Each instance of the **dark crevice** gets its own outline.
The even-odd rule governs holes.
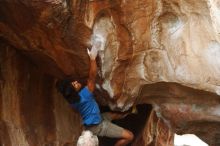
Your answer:
[[[125,118],[118,120],[112,122],[120,126],[133,132],[134,136],[134,138],[138,137],[142,132],[143,129],[146,123],[146,121],[152,109],[152,106],[147,104],[140,104],[142,105],[137,105],[137,111],[139,111],[135,114],[132,113],[125,117]],[[118,139],[103,137],[99,137],[99,146],[113,146],[116,142]],[[101,107],[102,112],[106,112],[109,110],[105,107]],[[132,143],[128,145],[131,146]],[[135,139],[134,140],[135,142]]]

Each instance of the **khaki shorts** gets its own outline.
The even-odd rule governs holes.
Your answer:
[[[108,113],[103,113],[102,116],[103,119],[101,123],[97,125],[93,126],[86,127],[86,130],[90,130],[94,134],[98,136],[104,136],[112,138],[120,138],[122,137],[122,133],[124,129],[121,127],[111,122],[113,120],[109,117]]]

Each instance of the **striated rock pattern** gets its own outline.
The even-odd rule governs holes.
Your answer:
[[[149,115],[148,120],[147,118],[146,124],[142,132],[137,138],[135,142],[134,141],[133,146],[145,145],[148,146],[172,146],[174,142],[173,139],[174,138],[173,131],[169,129],[169,128],[164,122],[164,121],[157,117],[156,113],[153,110]]]
[[[19,53],[12,47],[5,45],[4,46],[1,41],[0,50],[0,120],[0,146],[48,146],[75,145],[81,129],[80,120],[79,115],[68,107],[66,102],[60,97],[54,89],[53,86],[54,78],[44,73],[29,60],[24,58],[24,56]]]
[[[220,145],[220,95],[220,14],[220,0],[190,0],[73,0],[0,0],[0,38],[14,47],[19,54],[23,54],[26,59],[21,58],[15,63],[23,62],[21,67],[3,60],[0,67],[8,72],[1,73],[8,81],[2,84],[0,104],[2,105],[1,112],[1,127],[6,134],[2,139],[12,145],[17,142],[15,138],[19,139],[21,144],[27,145],[42,144],[41,141],[59,141],[54,137],[58,137],[62,142],[66,137],[63,132],[59,133],[54,122],[58,120],[58,125],[62,123],[59,119],[64,109],[56,108],[54,99],[56,96],[53,85],[55,78],[62,78],[66,76],[72,76],[86,79],[88,72],[88,57],[86,53],[86,48],[91,46],[91,35],[100,35],[103,40],[102,48],[99,52],[99,83],[102,88],[101,95],[105,95],[103,90],[107,91],[109,100],[103,101],[115,110],[127,110],[133,105],[145,103],[152,104],[158,119],[152,120],[152,124],[147,124],[141,141],[143,145],[150,145],[147,137],[152,137],[152,133],[147,132],[151,125],[159,123],[157,129],[163,129],[152,138],[161,137],[163,143],[169,145],[173,142],[172,132],[180,134],[187,133],[195,133],[212,146]],[[39,125],[39,119],[44,119],[45,126],[40,126],[43,132],[31,136],[27,134],[29,129]],[[36,99],[39,107],[22,118],[23,112],[31,108]],[[12,133],[16,126],[21,128],[22,124],[29,127],[26,134],[24,128]],[[4,116],[4,114],[15,109],[17,116]],[[13,50],[8,52],[1,49],[3,58]],[[38,116],[32,121],[26,120],[34,114]],[[17,87],[12,86],[13,80],[17,81]],[[154,141],[152,145],[162,145],[161,143]],[[70,122],[65,121],[69,124],[67,129],[72,126]],[[24,87],[22,93],[18,87]],[[37,98],[31,101],[29,96]],[[10,93],[13,98],[6,98]],[[166,130],[169,135],[163,136]],[[21,76],[13,74],[17,71]],[[48,110],[41,112],[46,106]],[[67,108],[63,102],[62,108]],[[31,63],[37,66],[26,65]],[[52,134],[47,137],[47,132]],[[48,103],[54,103],[48,107]],[[14,57],[8,60],[13,61]],[[49,129],[46,125],[51,125]]]

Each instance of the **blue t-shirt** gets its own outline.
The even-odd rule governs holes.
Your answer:
[[[83,124],[86,125],[99,124],[102,120],[100,112],[100,110],[97,103],[94,98],[93,94],[91,93],[87,87],[85,87],[78,93],[80,96],[80,101],[76,103],[72,104],[71,103],[72,107],[73,107],[79,111],[81,115],[83,120]]]

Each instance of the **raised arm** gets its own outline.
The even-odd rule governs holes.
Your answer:
[[[87,86],[90,91],[93,92],[95,88],[95,82],[97,71],[97,67],[96,60],[94,60],[90,59],[90,64],[89,77],[87,82]]]
[[[100,36],[95,35],[92,41],[92,45],[93,45],[91,49],[92,50],[87,49],[89,57],[90,57],[90,64],[89,77],[87,82],[87,86],[90,91],[93,92],[95,88],[95,81],[97,72],[97,68],[96,59],[98,52],[99,49],[100,51],[101,45],[102,40]]]
[[[90,64],[89,77],[87,82],[87,86],[90,91],[93,92],[95,88],[95,82],[97,71],[96,56],[97,58],[98,48],[96,48],[100,46],[93,46],[90,52],[88,49],[88,54],[90,58]]]

